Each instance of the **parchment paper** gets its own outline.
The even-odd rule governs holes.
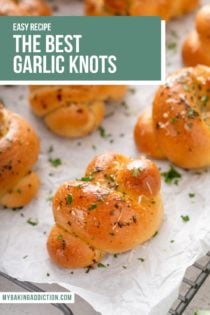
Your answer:
[[[20,279],[38,282],[57,282],[79,294],[105,315],[115,314],[120,315],[140,314],[145,315],[161,315],[165,314],[176,297],[179,285],[187,266],[191,264],[200,256],[206,253],[210,246],[210,175],[208,169],[197,172],[179,170],[182,175],[178,185],[168,185],[162,182],[162,195],[164,200],[165,214],[163,224],[157,236],[150,241],[128,253],[120,255],[116,258],[110,255],[103,259],[103,264],[110,265],[105,268],[97,268],[87,273],[85,268],[76,271],[61,269],[51,263],[46,250],[47,235],[54,223],[50,199],[57,187],[66,180],[82,177],[87,164],[93,156],[110,150],[123,153],[135,157],[139,156],[133,141],[133,129],[137,116],[147,107],[151,105],[156,87],[134,87],[128,94],[124,104],[107,104],[107,117],[102,125],[111,136],[105,139],[100,137],[99,131],[85,138],[76,140],[67,140],[57,137],[47,130],[43,122],[31,113],[27,98],[27,87],[0,87],[0,95],[6,106],[25,117],[37,130],[41,139],[41,153],[36,168],[40,176],[42,183],[38,196],[30,205],[19,211],[13,211],[9,209],[0,209],[0,270]],[[167,24],[167,73],[181,67],[180,48],[181,42],[188,31],[192,29],[194,13]],[[82,1],[58,1],[56,6],[61,7],[62,12],[57,10],[57,14],[82,14]],[[62,159],[62,165],[56,168],[48,162],[49,157]],[[170,163],[157,161],[158,166],[164,171],[169,169]],[[35,227],[26,222],[30,218],[39,221]],[[190,219],[187,223],[181,219],[182,215],[188,215]],[[49,155],[48,150],[51,145],[55,149]],[[192,199],[189,194],[196,194]]]

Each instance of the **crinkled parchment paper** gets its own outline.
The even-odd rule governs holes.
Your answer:
[[[61,269],[51,263],[46,250],[47,235],[54,223],[52,214],[50,198],[59,185],[67,180],[81,177],[89,160],[95,155],[111,150],[123,153],[135,157],[139,156],[133,141],[133,129],[137,116],[147,107],[151,105],[156,87],[134,87],[128,94],[124,104],[107,104],[107,117],[102,125],[110,136],[102,139],[98,131],[86,138],[75,140],[67,140],[59,138],[48,131],[43,122],[31,113],[27,98],[27,87],[19,87],[0,87],[0,96],[7,107],[19,113],[29,121],[38,132],[41,139],[41,151],[40,158],[36,166],[42,182],[41,188],[37,197],[30,205],[19,211],[13,211],[9,209],[0,209],[0,270],[20,279],[38,282],[57,282],[79,294],[105,315],[128,315],[132,314],[155,315],[164,315],[176,297],[180,282],[187,266],[191,264],[200,256],[206,253],[210,246],[210,177],[209,170],[203,170],[199,172],[178,170],[183,174],[178,185],[168,185],[162,182],[162,195],[164,200],[165,210],[164,222],[157,236],[148,242],[128,253],[120,255],[116,258],[111,255],[102,260],[104,265],[110,264],[105,268],[97,268],[87,273],[82,269],[74,271]],[[167,25],[167,73],[181,67],[180,46],[185,35],[193,26],[194,13],[172,22]],[[58,1],[56,6],[63,5],[62,9],[65,14],[82,14],[82,1]],[[62,159],[62,165],[56,168],[48,162],[49,157]],[[158,166],[164,171],[169,169],[170,163],[157,161]],[[30,218],[39,221],[35,227],[26,222]],[[188,215],[191,221],[185,222],[181,219],[182,215]],[[54,148],[53,152],[47,153],[50,146]],[[192,199],[189,194],[196,194]]]

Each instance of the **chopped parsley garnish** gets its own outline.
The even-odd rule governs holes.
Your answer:
[[[171,122],[174,123],[176,123],[178,119],[177,117],[173,117],[172,119],[171,117]]]
[[[67,197],[67,202],[69,206],[72,202],[73,200],[73,198],[71,194],[70,194],[68,194]]]
[[[114,254],[113,257],[116,258],[118,257],[118,254]]]
[[[27,220],[27,223],[33,226],[39,225],[38,224],[38,219],[34,219],[30,218]]]
[[[93,205],[92,203],[88,209],[89,211],[93,210],[97,208],[97,204],[93,203]]]
[[[81,181],[88,182],[93,180],[93,176],[88,176],[84,177],[81,177],[83,178],[79,179]]]
[[[146,259],[139,257],[141,258],[138,258],[139,261],[144,262],[145,260]]]
[[[94,268],[92,267],[94,266],[88,266],[85,272],[85,273],[89,273],[91,269],[92,271]]]
[[[175,50],[177,46],[178,45],[174,42],[169,42],[171,43],[167,43],[167,49],[171,50]]]
[[[101,137],[104,138],[106,138],[110,136],[109,133],[108,135],[104,127],[100,126],[98,129]]]
[[[176,240],[171,240],[170,243],[174,243],[175,241]]]
[[[57,237],[57,240],[63,240],[63,237],[60,233]]]
[[[102,268],[106,268],[106,267],[103,263],[99,263],[98,262],[97,267]]]
[[[190,119],[191,119],[195,118],[199,116],[199,113],[192,108],[190,108],[187,113],[187,117]]]
[[[195,193],[189,193],[189,197],[192,198],[196,197],[195,196]]]
[[[169,171],[165,172],[163,172],[162,171],[161,176],[165,178],[164,179],[165,183],[169,184],[173,183],[178,184],[178,178],[179,180],[182,176],[171,164]]]
[[[140,168],[134,168],[132,174],[132,176],[137,177],[138,173],[141,173],[143,171],[142,168],[138,167]]]
[[[156,231],[153,235],[152,237],[154,238],[155,237],[158,235],[158,231]]]
[[[181,220],[182,218],[183,222],[187,222],[190,221],[190,217],[187,215],[181,215]]]
[[[60,158],[53,159],[51,158],[50,157],[49,161],[53,167],[57,167],[63,164],[62,163],[62,162]]]

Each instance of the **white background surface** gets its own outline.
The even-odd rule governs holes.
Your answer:
[[[68,288],[73,290],[85,298],[99,311],[106,315],[114,314],[119,315],[141,314],[146,315],[164,315],[176,297],[177,290],[185,270],[197,257],[206,253],[210,246],[210,196],[209,192],[210,182],[209,170],[202,170],[201,174],[179,170],[183,176],[178,185],[167,185],[162,181],[162,194],[164,201],[165,212],[164,221],[158,235],[152,240],[130,252],[119,256],[115,258],[109,254],[102,262],[111,266],[105,268],[98,268],[86,274],[84,269],[74,271],[61,269],[50,262],[46,249],[47,234],[54,223],[49,199],[60,184],[67,180],[82,177],[87,164],[94,155],[108,151],[115,151],[135,157],[139,156],[133,141],[133,128],[138,115],[147,107],[151,106],[155,87],[134,87],[135,93],[129,92],[125,100],[128,108],[120,104],[107,104],[107,117],[102,125],[112,137],[105,139],[101,138],[98,131],[84,139],[72,140],[61,139],[49,132],[42,121],[33,115],[29,108],[27,87],[0,87],[0,95],[6,106],[25,117],[36,129],[41,139],[41,153],[36,168],[40,176],[42,184],[38,197],[28,206],[18,212],[7,209],[0,209],[0,270],[22,280],[28,280],[38,282],[57,282]],[[193,26],[193,14],[171,22],[167,26],[167,40],[169,44],[173,42],[177,43],[175,49],[167,49],[167,73],[181,67],[180,46],[185,35]],[[58,1],[58,5],[64,3],[67,7],[62,7],[65,14],[81,14],[81,1]],[[57,168],[52,167],[48,161],[49,157],[62,159],[62,165]],[[158,166],[163,170],[168,170],[170,163],[157,161]],[[28,218],[38,219],[38,226],[32,226],[27,223]],[[185,223],[179,216],[188,214],[191,220]],[[49,155],[47,152],[51,144],[55,150]],[[195,193],[195,198],[189,198],[188,193]],[[144,262],[138,261],[139,257],[145,258]],[[53,176],[48,175],[53,172]],[[169,242],[174,239],[174,243]],[[110,143],[111,138],[114,142]]]

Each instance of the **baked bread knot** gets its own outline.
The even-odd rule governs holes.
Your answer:
[[[23,118],[16,114],[9,111],[0,104],[0,203],[6,207],[11,208],[18,208],[23,206],[30,202],[37,192],[40,184],[39,179],[36,173],[31,170],[37,160],[39,152],[39,141],[36,134],[32,128]]]
[[[0,0],[0,16],[50,16],[52,13],[50,8],[45,0]]]
[[[30,86],[30,102],[34,113],[40,117],[43,117],[44,120],[49,129],[60,136],[69,137],[79,137],[84,136],[95,130],[101,123],[104,117],[105,106],[104,105],[104,101],[109,100],[119,101],[124,96],[127,90],[127,86],[96,86],[92,85],[88,86],[72,85],[66,86]]]
[[[166,158],[175,164],[184,168],[191,169],[208,166],[210,165],[210,68],[201,65],[194,68],[184,68],[176,72],[168,77],[165,84],[159,88],[155,96],[153,104],[153,109],[151,113],[145,113],[139,117],[134,132],[135,141],[140,151],[144,151],[149,155],[155,158]]]
[[[85,10],[87,15],[97,15],[95,16],[104,15],[114,15],[145,16],[159,16],[163,19],[168,20],[175,17],[180,16],[195,9],[198,5],[200,1],[198,0],[170,0],[172,1],[164,0],[86,0],[86,6]]]
[[[182,51],[183,61],[186,66],[195,66],[199,64],[210,66],[210,4],[201,8],[198,13],[196,17],[196,30],[189,34],[184,42]]]
[[[150,239],[159,228],[161,224],[163,215],[163,211],[160,193],[160,177],[159,172],[155,164],[144,158],[133,160],[125,156],[114,153],[107,153],[96,157],[91,161],[86,170],[85,177],[77,181],[70,181],[63,184],[58,190],[53,199],[53,211],[56,224],[53,228],[49,236],[47,245],[49,254],[53,261],[60,266],[68,268],[76,268],[88,266],[98,262],[107,253],[121,253],[132,249],[136,246]]]

